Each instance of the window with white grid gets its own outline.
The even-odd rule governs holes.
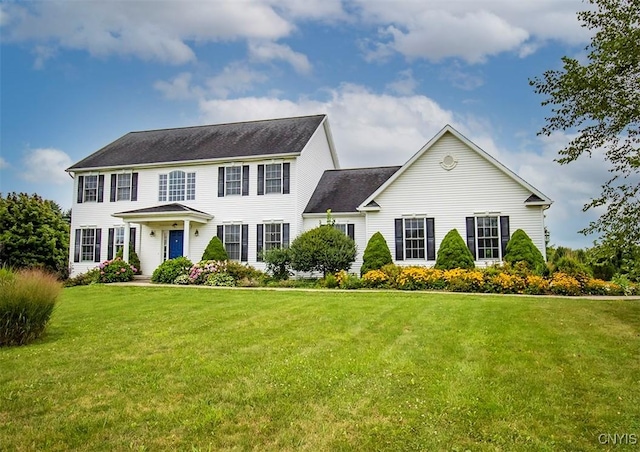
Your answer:
[[[95,255],[95,230],[91,228],[82,229],[81,238],[81,261],[89,261],[93,262]]]
[[[125,231],[124,227],[116,227],[118,228],[114,228],[114,253],[117,254],[124,246],[124,239]]]
[[[166,201],[167,199],[167,175],[165,174],[160,174],[159,177],[159,195],[158,197],[159,201]]]
[[[195,173],[193,172],[187,174],[186,200],[194,200],[195,198],[195,188],[196,190]]]
[[[477,235],[477,243],[478,259],[500,259],[500,237],[498,216],[485,216],[483,217],[476,217]]]
[[[282,164],[278,163],[279,164],[269,164],[265,165],[265,193],[282,193]]]
[[[168,201],[183,201],[185,198],[185,172],[181,171],[171,171],[168,176]]]
[[[97,202],[98,184],[98,176],[96,175],[84,176],[84,191],[83,202]]]
[[[131,182],[132,174],[117,174],[116,179],[116,201],[127,200],[131,200]]]
[[[227,167],[225,170],[225,195],[241,195],[241,177],[242,169],[239,165],[235,167]]]
[[[264,251],[275,248],[280,248],[282,245],[282,224],[278,223],[269,223],[264,225]]]
[[[405,244],[406,259],[425,259],[425,227],[424,218],[415,219],[413,218],[408,218],[404,220],[405,232],[404,236]]]
[[[241,256],[241,224],[232,224],[230,225],[224,225],[224,243],[229,259],[239,261]]]

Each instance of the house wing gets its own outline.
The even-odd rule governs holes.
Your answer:
[[[358,210],[366,210],[373,203],[375,203],[375,198],[383,192],[424,154],[430,150],[445,134],[449,133],[458,139],[470,149],[489,162],[517,183],[526,189],[531,192],[531,196],[522,202],[528,205],[551,205],[553,202],[550,198],[534,187],[482,149],[465,137],[450,125],[447,125],[442,129],[414,155],[396,172],[362,202],[357,207]]]
[[[392,166],[390,167],[363,168],[336,170],[328,170],[324,172],[303,213],[304,214],[324,213],[330,209],[334,213],[349,212],[357,212],[358,206],[396,172],[402,167]]]
[[[191,127],[133,132],[127,134],[73,165],[66,171],[71,171],[128,166],[140,166],[170,163],[242,158],[251,157],[299,154],[325,119],[326,115],[309,116]]]

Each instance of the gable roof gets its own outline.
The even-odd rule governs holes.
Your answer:
[[[326,115],[309,116],[201,126],[133,132],[127,134],[73,165],[67,171],[98,168],[210,160],[300,153],[318,128],[325,121]]]
[[[446,125],[410,159],[396,172],[362,202],[358,205],[358,210],[365,210],[372,201],[398,178],[416,161],[446,134],[449,133],[460,140],[468,147],[480,156],[495,166],[517,183],[531,192],[531,196],[524,202],[528,205],[549,205],[553,203],[552,200],[497,160],[468,139],[450,125]]]
[[[399,166],[363,168],[336,170],[327,170],[323,174],[303,213],[324,213],[329,209],[336,213],[341,212],[357,212],[357,207],[372,193],[402,167]]]

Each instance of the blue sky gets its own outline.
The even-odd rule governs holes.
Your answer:
[[[555,201],[546,214],[553,244],[577,247],[589,246],[594,238],[578,234],[599,212],[582,212],[582,205],[598,193],[608,174],[599,153],[564,167],[552,161],[571,135],[536,136],[549,111],[540,106],[542,98],[534,94],[527,81],[549,69],[559,69],[562,55],[584,58],[590,34],[578,24],[576,12],[587,7],[581,0],[527,0],[373,1],[357,0],[151,1],[110,2],[49,0],[45,2],[0,2],[1,111],[0,128],[0,192],[35,192],[70,208],[73,182],[63,169],[130,131],[321,113],[328,114],[342,167],[403,164],[447,122]]]

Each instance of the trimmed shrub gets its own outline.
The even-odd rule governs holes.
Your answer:
[[[234,278],[225,271],[209,274],[204,284],[208,286],[227,287],[232,287],[236,285]]]
[[[136,268],[129,264],[123,261],[120,257],[116,257],[115,259],[103,262],[98,267],[99,271],[98,282],[105,283],[123,282],[132,281]]]
[[[137,254],[134,249],[130,248],[129,251],[129,263],[134,269],[134,274],[138,275],[142,274],[140,266],[140,260]],[[123,260],[123,249],[121,248],[117,252],[115,257]]]
[[[44,331],[52,313],[58,296],[61,290],[62,286],[55,276],[38,269],[26,269],[15,273],[7,269],[0,269],[0,346],[19,345],[24,345],[40,337]]]
[[[172,284],[179,275],[188,275],[190,270],[193,265],[189,259],[185,257],[178,257],[176,258],[167,260],[154,270],[151,279],[152,282],[157,283]]]
[[[393,263],[392,257],[387,243],[383,236],[380,232],[376,232],[369,240],[365,249],[363,257],[363,264],[359,273],[363,275],[371,270],[379,270],[385,265]]]
[[[201,260],[204,261],[225,261],[229,259],[226,251],[221,240],[216,236],[214,236],[206,247]]]
[[[448,270],[457,268],[470,269],[475,267],[473,256],[457,230],[453,229],[446,234],[440,245],[437,255],[435,269]]]
[[[276,280],[287,280],[292,274],[290,270],[291,262],[291,254],[289,248],[273,248],[262,253],[262,257],[266,265],[267,272]]]
[[[226,272],[233,277],[236,282],[243,281],[245,285],[250,286],[254,286],[258,285],[259,280],[264,277],[264,273],[249,265],[234,261],[228,261],[226,264]]]
[[[291,256],[291,266],[293,270],[305,272],[318,271],[327,276],[342,270],[349,270],[356,257],[356,246],[353,240],[330,224],[326,224],[307,231],[300,235],[292,242],[290,250]]]
[[[545,264],[543,256],[539,249],[535,245],[529,236],[521,229],[517,229],[511,237],[507,245],[505,255],[502,259],[506,262],[514,265],[520,262],[526,262],[530,269],[541,272]]]

